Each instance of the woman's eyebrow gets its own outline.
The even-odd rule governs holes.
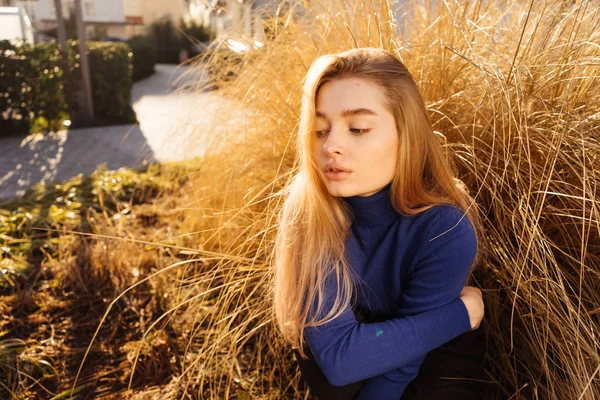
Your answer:
[[[341,114],[343,118],[344,117],[360,115],[371,115],[375,116],[379,115],[375,112],[369,109],[365,108],[358,108],[356,109],[351,109],[343,110]],[[315,114],[317,118],[326,118],[326,114],[322,112],[317,110]]]

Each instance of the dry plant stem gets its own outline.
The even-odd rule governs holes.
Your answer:
[[[98,196],[103,210],[87,215],[93,233],[72,228],[40,230],[64,233],[60,255],[53,265],[65,264],[63,276],[83,293],[95,291],[77,260],[88,254],[91,271],[109,279],[115,292],[89,344],[71,388],[74,394],[83,367],[112,308],[144,285],[152,283],[168,294],[150,321],[141,321],[127,391],[136,391],[134,376],[144,344],[168,330],[183,351],[177,353],[176,372],[165,386],[172,397],[225,398],[247,392],[258,398],[309,398],[287,345],[279,339],[271,314],[272,248],[285,187],[299,167],[294,151],[303,75],[316,57],[354,47],[377,46],[397,54],[413,73],[424,97],[434,130],[480,207],[485,221],[484,260],[474,275],[474,283],[482,288],[486,302],[486,334],[490,344],[486,370],[492,384],[487,398],[590,400],[600,398],[600,239],[599,196],[600,140],[600,6],[594,2],[440,1],[409,1],[401,8],[393,1],[282,1],[263,22],[272,34],[261,49],[235,56],[226,52],[224,39],[215,43],[205,58],[190,62],[190,72],[211,75],[208,83],[198,82],[196,97],[210,99],[217,114],[214,125],[183,133],[190,144],[202,138],[208,149],[196,168],[182,169],[189,182],[187,188],[154,204],[169,214],[168,232],[151,233],[116,219],[107,210],[109,197]],[[124,257],[138,245],[162,250],[155,254],[137,249],[136,257],[158,267],[129,286],[132,262]],[[163,265],[164,252],[190,257]],[[70,234],[86,241],[68,240]]]

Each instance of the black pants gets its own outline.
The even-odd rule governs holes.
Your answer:
[[[400,400],[483,400],[485,388],[484,362],[486,351],[486,343],[483,330],[481,326],[477,329],[463,334],[427,354],[416,378],[410,382]],[[331,385],[326,379],[313,357],[309,347],[305,346],[306,353],[310,358],[302,359],[297,350],[294,350],[301,372],[302,378],[310,388],[311,393],[321,400],[351,400],[356,398],[364,381],[357,382],[339,387]]]

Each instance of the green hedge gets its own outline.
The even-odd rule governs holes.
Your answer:
[[[216,35],[211,29],[192,21],[186,23],[182,20],[179,21],[179,27],[167,16],[152,23],[148,28],[147,35],[156,47],[157,59],[158,63],[179,64],[179,52],[184,49],[188,51],[188,56],[193,57],[199,55],[193,45],[198,42],[207,42],[214,39]]]
[[[132,54],[128,45],[124,43],[106,42],[87,42],[92,88],[92,94],[96,124],[101,125],[132,123],[136,122],[135,115],[129,104],[130,100],[132,84]],[[79,48],[77,41],[71,40],[68,42],[69,52],[69,67],[64,76],[70,78],[65,81],[65,95],[69,99],[76,99],[80,92],[81,76]],[[83,102],[81,101],[70,102],[70,113],[73,118]],[[75,127],[77,122],[73,120]]]
[[[80,98],[81,74],[79,59],[78,42],[69,39],[67,57],[63,61],[55,42],[16,46],[7,41],[0,41],[0,111],[0,136],[18,133],[26,133],[40,129],[55,130],[61,128],[62,120],[70,118],[73,123],[72,127],[77,127],[76,114],[82,102]],[[129,105],[132,83],[132,54],[128,45],[124,43],[87,42],[92,86],[94,110],[97,125],[129,123],[136,122],[135,114]]]
[[[135,35],[128,40],[127,42],[130,47],[133,54],[133,68],[132,77],[134,83],[149,76],[155,72],[155,65],[157,61],[157,51],[151,39],[146,35]]]
[[[28,133],[37,118],[49,121],[49,129],[56,129],[67,112],[62,83],[63,70],[59,52],[55,43],[32,46],[28,44],[17,46],[3,39],[0,43],[0,136],[12,133]]]

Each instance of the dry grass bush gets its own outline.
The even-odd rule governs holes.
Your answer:
[[[128,170],[111,171],[101,168],[89,176],[78,176],[64,182],[36,186],[23,197],[0,204],[4,219],[0,219],[0,261],[24,260],[24,273],[0,294],[0,398],[61,400],[75,394],[110,399],[121,399],[123,390],[132,380],[134,388],[163,384],[170,378],[176,365],[180,344],[168,324],[159,325],[148,335],[143,334],[169,309],[171,291],[186,273],[193,276],[198,273],[198,264],[187,262],[186,267],[145,280],[148,275],[161,271],[188,257],[181,254],[182,244],[173,237],[177,226],[172,200],[181,186],[187,181],[178,164],[156,164],[136,171]],[[97,329],[99,337],[88,350],[88,362],[81,368],[76,387],[71,386],[93,334]],[[109,305],[118,296],[101,327],[98,322]],[[134,359],[139,354],[135,376],[132,369]],[[188,162],[185,170],[193,169],[193,163]],[[134,347],[140,343],[139,353]]]
[[[397,54],[413,73],[423,93],[434,127],[483,211],[487,233],[484,245],[487,257],[476,272],[477,281],[484,290],[487,307],[486,332],[490,342],[488,373],[491,382],[489,398],[536,399],[600,399],[600,288],[598,194],[600,119],[600,39],[598,3],[583,1],[522,2],[514,1],[409,1],[402,9],[385,0],[317,2],[287,1],[278,14],[264,22],[275,32],[262,49],[251,51],[235,63],[236,79],[218,73],[233,60],[215,51],[210,59],[199,60],[192,68],[201,69],[208,61],[222,97],[229,99],[215,126],[210,127],[211,144],[199,170],[189,175],[193,185],[176,201],[188,214],[179,227],[187,246],[197,249],[203,262],[196,275],[182,282],[169,314],[178,313],[180,328],[189,340],[182,356],[182,374],[176,378],[182,392],[208,399],[252,395],[260,398],[302,398],[306,396],[289,348],[279,340],[271,314],[271,254],[282,188],[296,169],[294,149],[302,77],[315,57],[353,47],[378,46]]]
[[[486,227],[485,258],[476,273],[476,281],[484,290],[487,312],[485,326],[490,345],[487,371],[491,384],[487,398],[536,399],[600,399],[600,252],[598,206],[600,115],[600,10],[598,4],[584,1],[525,2],[511,1],[408,1],[404,8],[384,0],[342,1],[286,1],[265,24],[272,33],[262,48],[237,57],[218,50],[192,64],[193,73],[210,65],[212,82],[198,84],[197,92],[216,87],[223,101],[215,126],[187,134],[208,139],[207,155],[181,174],[191,182],[186,189],[146,205],[117,207],[116,214],[98,210],[87,215],[93,239],[78,238],[61,250],[59,259],[46,261],[64,287],[82,293],[95,284],[107,288],[112,309],[124,311],[116,315],[108,310],[101,324],[132,330],[119,371],[130,370],[121,380],[129,385],[131,398],[307,398],[290,349],[279,338],[271,315],[272,249],[283,188],[297,168],[294,151],[302,79],[315,57],[353,47],[378,46],[397,54],[412,72],[423,93],[436,132],[481,207]]]

